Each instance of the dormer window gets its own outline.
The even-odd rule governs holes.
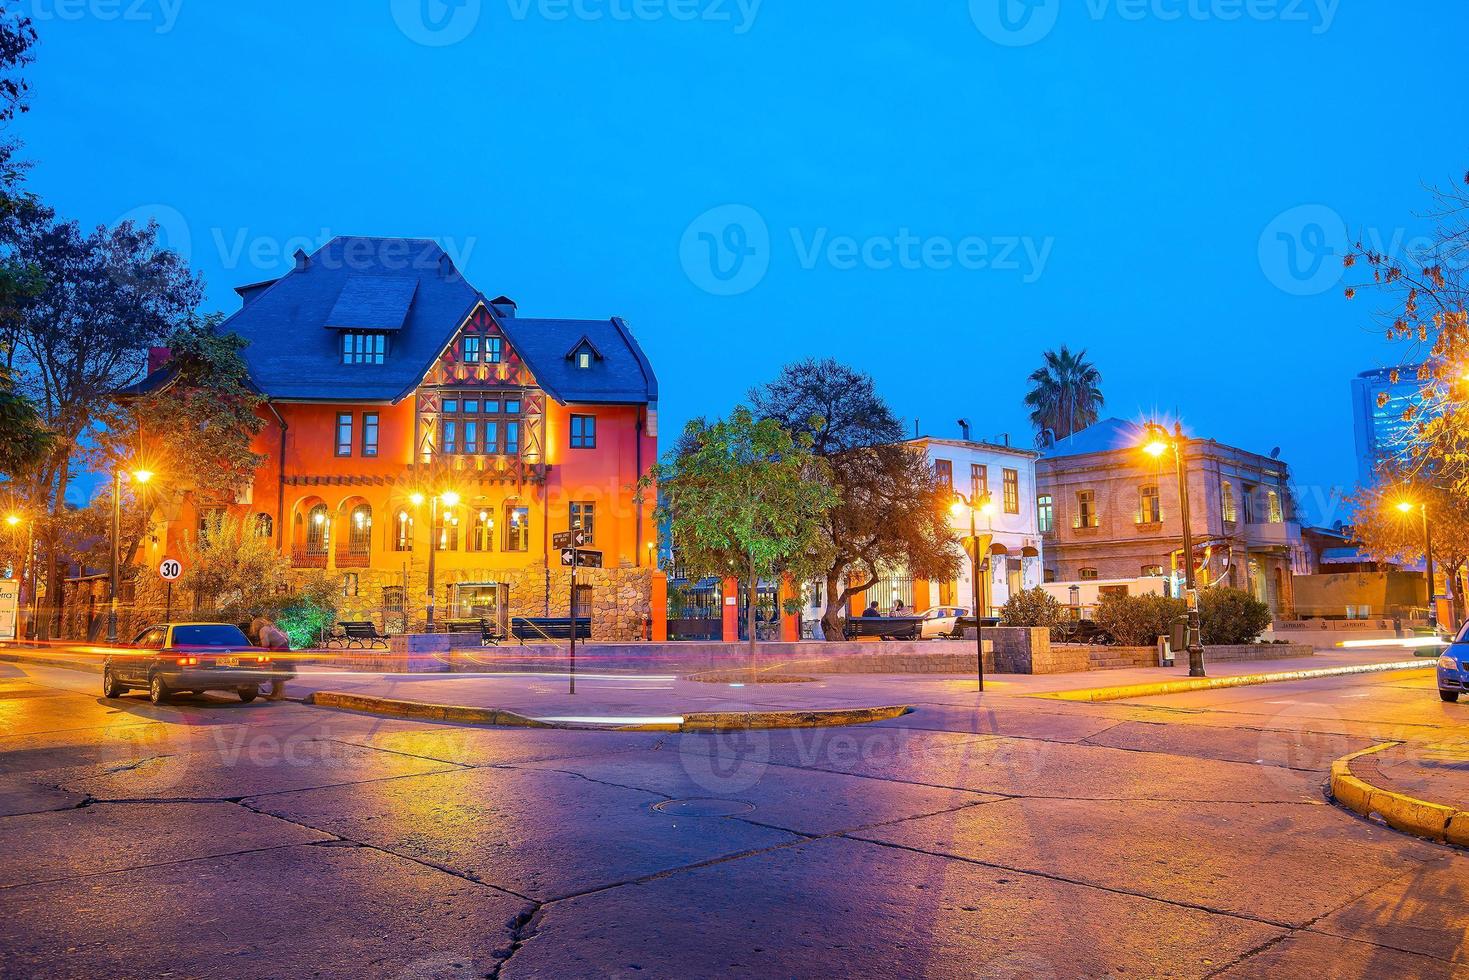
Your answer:
[[[590,369],[594,362],[603,359],[600,351],[596,348],[588,337],[584,336],[568,351],[566,358],[571,361],[577,369],[584,370]]]
[[[583,349],[577,352],[576,359],[576,364],[579,369],[590,369],[592,362],[592,355],[589,350]]]
[[[386,332],[345,331],[341,334],[342,342],[342,364],[383,364],[385,359],[386,345]]]

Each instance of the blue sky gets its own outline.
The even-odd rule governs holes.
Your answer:
[[[1424,184],[1452,181],[1469,167],[1459,73],[1468,14],[1462,4],[1424,0],[1408,14],[1390,5],[1309,0],[997,0],[936,4],[742,0],[368,0],[224,3],[172,0],[32,0],[41,35],[31,113],[11,127],[35,162],[31,184],[61,212],[91,225],[153,213],[207,278],[211,307],[235,310],[234,285],[280,274],[291,251],[342,233],[438,237],[485,292],[511,294],[526,315],[626,316],[660,373],[665,438],[692,415],[722,413],[789,359],[832,354],[872,373],[897,411],[933,435],[957,435],[956,418],[972,418],[977,436],[1032,439],[1020,398],[1043,349],[1063,342],[1086,348],[1104,374],[1109,413],[1134,418],[1177,408],[1195,432],[1263,452],[1279,445],[1309,503],[1355,474],[1347,383],[1357,371],[1412,356],[1381,338],[1368,303],[1343,301],[1333,249],[1363,231],[1386,240],[1423,234]]]

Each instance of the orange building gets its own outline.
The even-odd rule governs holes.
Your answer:
[[[578,572],[577,613],[592,616],[595,639],[635,640],[651,630],[656,555],[652,497],[639,503],[635,488],[657,456],[657,384],[652,368],[624,321],[522,318],[511,299],[485,300],[434,242],[425,240],[338,237],[310,256],[297,251],[294,268],[278,279],[237,288],[244,304],[221,328],[244,336],[250,379],[265,399],[255,450],[267,457],[231,508],[301,569],[325,569],[343,580],[345,618],[371,618],[391,630],[421,630],[429,600],[429,548],[433,546],[436,619],[485,617],[506,624],[511,616],[567,616],[571,603],[569,570],[563,570],[551,535],[577,524],[588,534],[605,567]],[[184,535],[198,534],[206,509],[188,497],[168,514],[159,547],[178,556]],[[150,390],[168,382],[166,363],[134,389]]]

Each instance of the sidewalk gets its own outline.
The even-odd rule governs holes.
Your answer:
[[[819,676],[806,683],[749,684],[736,682],[706,683],[678,679],[677,675],[652,673],[642,675],[578,673],[573,695],[567,673],[401,674],[365,673],[306,666],[288,686],[288,696],[298,700],[320,691],[509,711],[535,719],[590,721],[594,723],[666,721],[689,713],[843,709],[948,700],[975,694],[975,678],[967,675],[909,675],[849,674]],[[1187,663],[1170,668],[1136,668],[1055,675],[987,675],[985,697],[1019,697],[1103,687],[1141,685],[1188,679]],[[1321,653],[1312,657],[1241,663],[1222,663],[1208,668],[1211,678],[1398,662],[1413,658],[1400,649],[1360,650]]]

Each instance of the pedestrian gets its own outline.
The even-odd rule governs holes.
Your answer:
[[[275,624],[266,617],[260,616],[252,621],[248,633],[252,633],[256,645],[267,650],[289,653],[290,645],[288,636]],[[269,701],[283,701],[286,680],[283,676],[272,680]],[[291,662],[287,659],[272,666],[275,671],[286,673],[293,673]]]
[[[880,618],[882,615],[878,607],[878,602],[874,599],[862,614],[863,618]]]
[[[901,600],[896,600],[892,615],[896,617],[908,616],[908,611],[904,604]]]

